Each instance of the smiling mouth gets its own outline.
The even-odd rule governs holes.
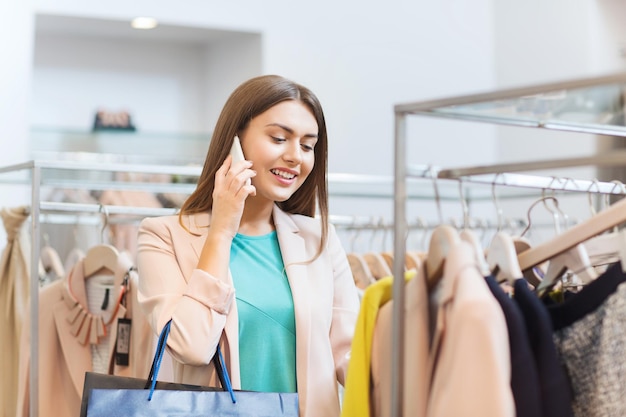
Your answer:
[[[283,171],[277,169],[273,169],[269,171],[273,174],[285,179],[290,180],[296,177],[296,175],[294,174]]]

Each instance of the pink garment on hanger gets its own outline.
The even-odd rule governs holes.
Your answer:
[[[88,317],[98,314],[88,310],[86,283],[83,273],[83,262],[81,259],[64,279],[56,281],[41,289],[39,296],[39,367],[38,371],[39,389],[38,407],[47,417],[64,417],[77,415],[81,402],[85,372],[92,370],[93,362],[91,343],[98,343],[98,329],[84,324],[97,322]],[[116,340],[117,330],[117,319],[123,317],[132,319],[129,362],[128,366],[115,364],[114,353],[115,343],[110,343],[106,362],[112,364],[112,373],[117,375],[146,378],[150,369],[154,353],[153,332],[137,301],[137,273],[132,270],[129,274],[129,288],[126,298],[126,306],[120,304],[112,318],[102,318],[106,322],[112,323],[107,327],[111,341]],[[18,417],[29,417],[29,405],[30,333],[23,332],[20,342],[20,351],[26,353],[20,357],[18,384],[17,382]],[[120,254],[119,265],[113,277],[115,288],[119,289],[124,278],[133,264],[127,254]],[[119,290],[111,295],[111,302],[117,302]]]

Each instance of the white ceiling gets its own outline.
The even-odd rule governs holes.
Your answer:
[[[204,44],[210,43],[222,38],[244,33],[217,29],[159,24],[155,29],[147,30],[139,30],[131,28],[130,21],[101,19],[43,14],[37,14],[36,19],[36,36],[57,35],[136,40],[147,40]]]

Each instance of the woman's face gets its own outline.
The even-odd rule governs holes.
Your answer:
[[[244,155],[249,160],[253,162],[252,168],[258,174],[252,179],[252,183],[256,188],[256,196],[276,202],[281,202],[290,198],[293,194],[304,182],[312,170],[315,162],[314,149],[318,139],[318,126],[315,118],[311,111],[299,101],[293,100],[287,100],[276,105],[252,119],[248,126],[240,136]]]

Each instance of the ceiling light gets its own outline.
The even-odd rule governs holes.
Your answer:
[[[131,26],[135,29],[151,29],[155,28],[158,24],[157,20],[153,18],[147,17],[135,17],[131,22]]]

